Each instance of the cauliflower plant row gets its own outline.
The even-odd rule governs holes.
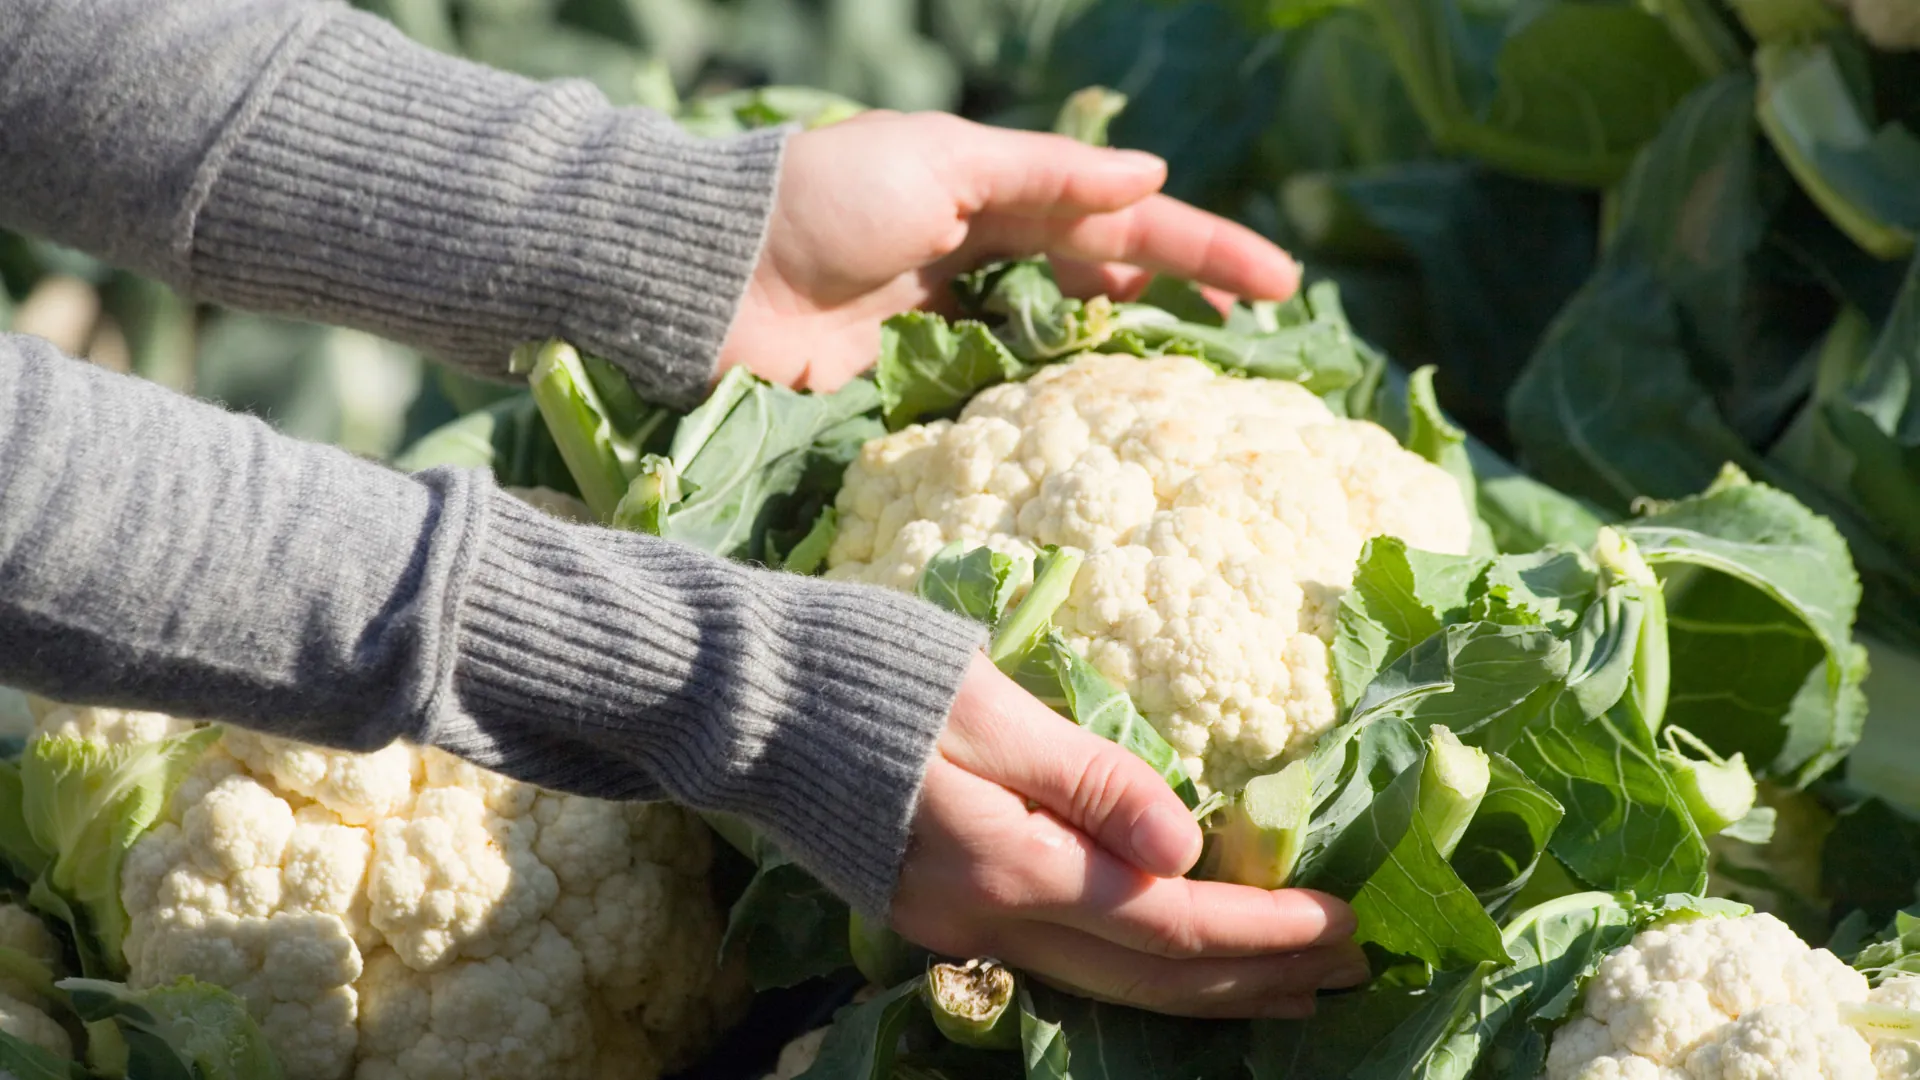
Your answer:
[[[708,892],[710,833],[691,813],[668,805],[617,803],[549,792],[474,767],[445,753],[396,744],[371,755],[334,752],[228,729],[178,787],[160,822],[130,850],[122,870],[122,898],[131,923],[124,949],[135,989],[190,976],[232,990],[259,1021],[290,1080],[481,1080],[485,1078],[647,1078],[691,1059],[744,999],[744,984],[715,966],[723,919]],[[188,726],[166,716],[39,704],[40,731],[106,743],[161,739]],[[0,999],[0,1027],[53,1049],[31,1015]]]
[[[1229,790],[1305,752],[1338,718],[1329,655],[1338,604],[1366,538],[1386,534],[1428,551],[1465,555],[1472,534],[1469,513],[1457,482],[1372,422],[1336,417],[1316,394],[1289,380],[1226,378],[1192,357],[1092,354],[983,391],[953,420],[914,425],[865,444],[838,494],[839,530],[828,556],[828,575],[911,590],[931,557],[954,541],[1028,555],[1048,544],[1078,548],[1087,554],[1068,599],[1053,618],[1072,646],[1127,693],[1181,756],[1188,774],[1209,788]]]

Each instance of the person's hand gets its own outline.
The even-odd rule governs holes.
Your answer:
[[[892,909],[892,924],[903,936],[939,954],[991,957],[1091,997],[1175,1014],[1216,1017],[1300,1017],[1312,1013],[1315,990],[1356,985],[1368,976],[1364,956],[1350,938],[1355,922],[1348,906],[1329,896],[1305,890],[1274,891],[1181,878],[1201,854],[1202,832],[1166,782],[1132,754],[1048,710],[981,657],[977,658],[963,684],[928,772]]]
[[[1166,163],[1148,154],[1091,147],[1063,136],[996,129],[945,115],[874,112],[793,137],[787,146],[765,246],[720,354],[720,370],[741,364],[773,382],[821,390],[835,389],[873,363],[881,320],[945,298],[951,277],[991,260],[1046,254],[1070,293],[1128,296],[1155,270],[1197,280],[1228,294],[1283,300],[1297,288],[1301,271],[1285,253],[1249,230],[1156,193],[1166,177]]]

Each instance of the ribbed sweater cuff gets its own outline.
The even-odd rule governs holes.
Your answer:
[[[496,491],[461,608],[452,708],[442,711],[429,738],[438,745],[538,784],[605,797],[669,798],[700,809],[732,812],[755,824],[838,894],[870,916],[887,913],[924,771],[964,672],[983,639],[983,629],[897,592],[752,569],[659,539],[559,524]]]
[[[538,83],[430,51],[372,16],[342,10],[306,31],[312,38],[265,76],[243,116],[209,155],[186,224],[192,289],[231,305],[359,326],[417,346],[475,372],[504,375],[509,350],[521,341],[558,336],[622,364],[648,397],[685,405],[703,397],[717,354],[760,249],[772,201],[784,133],[776,130],[723,140],[694,139],[657,114],[613,107],[585,82]]]

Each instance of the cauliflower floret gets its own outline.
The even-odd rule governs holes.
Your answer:
[[[1897,1038],[1887,1037],[1872,1040],[1872,1059],[1879,1080],[1913,1080],[1920,1075],[1920,1042]],[[1868,994],[1869,1003],[1920,1012],[1920,976],[1902,975],[1889,979]]]
[[[70,1037],[58,1022],[37,1006],[8,994],[0,993],[0,1031],[50,1052],[63,1059],[70,1059],[73,1055]]]
[[[194,723],[156,713],[100,707],[75,706],[30,696],[27,703],[35,719],[35,733],[76,738],[91,742],[106,743],[154,741],[190,730]]]
[[[142,988],[192,976],[233,990],[260,1023],[291,1080],[475,1080],[527,1076],[574,1080],[650,1077],[691,1059],[745,1000],[740,974],[714,966],[724,922],[706,887],[711,843],[697,817],[668,805],[628,805],[548,792],[472,766],[440,751],[397,745],[366,755],[330,751],[230,730],[197,763],[172,797],[163,819],[129,851],[121,872],[131,986]],[[0,942],[12,933],[9,918],[0,914]],[[0,1027],[12,1015],[0,1000]]]
[[[1908,1075],[1877,1068],[1868,1040],[1845,1022],[1840,1005],[1869,1000],[1867,980],[1826,950],[1809,949],[1779,918],[1762,913],[1742,917],[1693,919],[1645,931],[1604,959],[1583,993],[1582,1014],[1554,1034],[1547,1060],[1547,1080],[1876,1080]]]
[[[1456,482],[1371,423],[1336,418],[1312,392],[1286,381],[1225,377],[1193,358],[1088,355],[976,395],[957,420],[915,425],[866,444],[848,470],[837,502],[841,528],[828,556],[828,576],[911,590],[929,560],[952,541],[1027,556],[1049,543],[1080,548],[1086,558],[1055,620],[1070,644],[1128,692],[1205,788],[1230,789],[1304,751],[1337,717],[1328,652],[1337,607],[1365,539],[1388,533],[1429,551],[1465,553],[1471,520]]]

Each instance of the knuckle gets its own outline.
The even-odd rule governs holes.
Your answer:
[[[1149,928],[1144,946],[1145,950],[1156,955],[1178,960],[1199,958],[1207,951],[1202,934],[1190,910],[1183,909],[1158,920]]]
[[[1091,827],[1104,823],[1124,801],[1130,787],[1124,764],[1112,754],[1100,753],[1087,760],[1072,780],[1070,803],[1075,820]]]

